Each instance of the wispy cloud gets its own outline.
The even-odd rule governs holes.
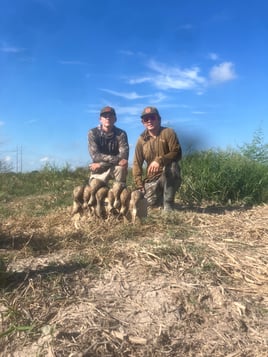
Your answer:
[[[219,58],[218,54],[211,52],[213,53],[209,53],[208,56],[208,58],[214,61],[218,60]]]
[[[212,83],[220,83],[232,80],[236,78],[237,76],[235,72],[234,64],[231,62],[224,62],[220,64],[213,66],[211,70],[210,71],[209,76]]]
[[[117,106],[116,109],[117,114],[122,115],[132,116],[136,116],[140,114],[141,110],[140,106],[135,106],[135,105],[133,106]]]
[[[58,6],[52,1],[54,0],[32,0],[38,3],[44,7],[45,8],[49,10],[55,11],[56,10],[56,6]]]
[[[205,78],[199,75],[200,69],[196,67],[182,69],[178,67],[170,66],[151,60],[147,65],[150,70],[154,72],[151,76],[149,76],[133,79],[129,82],[132,84],[147,82],[151,83],[155,86],[164,90],[169,89],[185,89],[183,90],[192,89],[197,89],[200,85],[204,85],[206,81]]]
[[[186,68],[181,68],[178,66],[172,66],[161,63],[151,59],[146,65],[150,69],[151,73],[144,76],[133,78],[127,82],[132,85],[146,83],[151,83],[154,87],[159,88],[163,91],[171,89],[180,90],[193,90],[200,95],[204,93],[204,92],[210,84],[215,84],[228,81],[233,80],[237,77],[235,71],[233,62],[224,62],[212,67],[207,78],[201,75],[201,69],[197,66]],[[215,53],[210,55],[215,61],[218,57]]]
[[[49,162],[49,157],[44,157],[40,159],[40,162],[43,163]]]
[[[207,113],[203,111],[202,111],[192,111],[192,114],[197,115],[203,115]]]
[[[0,121],[0,126],[4,126],[6,124],[2,121]]]
[[[159,103],[163,101],[168,97],[161,92],[157,92],[159,93],[155,93],[151,101],[156,104],[157,103]]]
[[[39,121],[38,119],[30,119],[26,121],[25,120],[25,124],[26,124],[30,125],[35,123]]]
[[[146,77],[140,77],[132,79],[131,79],[127,82],[130,84],[140,84],[148,82],[151,82],[152,80],[152,78],[148,76],[144,76]]]
[[[127,99],[132,100],[144,98],[151,97],[151,95],[140,95],[135,92],[118,92],[113,90],[105,89],[99,89],[110,94]]]
[[[17,54],[15,53],[20,53],[26,50],[25,49],[25,48],[14,47],[10,46],[3,45],[0,47],[0,51],[2,52],[9,53]]]
[[[150,102],[155,103],[159,103],[166,99],[166,95],[161,92],[157,92],[152,94],[146,95],[142,95],[138,94],[135,92],[119,92],[112,90],[102,88],[101,90],[110,94],[129,100],[135,100],[139,99],[150,98]]]
[[[132,51],[128,50],[119,50],[119,53],[123,55],[130,56],[132,56],[136,54]]]
[[[181,25],[179,28],[182,30],[192,30],[193,29],[193,25],[188,23],[188,24]]]
[[[3,159],[4,162],[9,163],[13,160],[12,159],[10,156],[5,156]]]
[[[82,61],[74,60],[59,60],[58,63],[64,65],[86,65],[86,63]]]
[[[145,53],[144,53],[140,51],[135,52],[130,50],[129,50],[122,49],[118,51],[118,53],[124,56],[133,56],[142,57],[144,58],[146,56]]]

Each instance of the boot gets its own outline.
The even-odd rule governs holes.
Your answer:
[[[173,211],[174,209],[174,204],[176,191],[176,187],[172,186],[165,186],[164,189],[164,200],[163,205],[164,211]]]
[[[164,210],[166,211],[170,211],[174,210],[174,204],[176,191],[177,191],[181,184],[180,170],[178,165],[175,161],[165,168],[164,175],[164,185],[163,200]]]

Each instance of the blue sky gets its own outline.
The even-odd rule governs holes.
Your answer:
[[[99,123],[99,110],[106,105],[114,106],[118,119],[116,125],[127,131],[130,145],[130,164],[138,136],[143,129],[140,119],[140,113],[145,106],[152,105],[159,109],[163,125],[173,127],[178,134],[184,153],[194,146],[201,149],[214,148],[236,148],[240,145],[251,142],[255,132],[261,128],[265,142],[268,142],[268,19],[268,2],[264,0],[247,1],[185,0],[98,0],[0,0],[1,9],[0,18],[0,159],[12,163],[14,167],[21,168],[17,153],[22,160],[22,171],[38,170],[48,163],[61,167],[68,163],[71,167],[86,166],[91,162],[87,147],[87,131]]]

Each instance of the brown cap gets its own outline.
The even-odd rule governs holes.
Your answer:
[[[100,116],[105,113],[109,113],[114,115],[115,117],[116,115],[114,108],[110,107],[111,106],[107,106],[103,108],[102,108],[100,112]]]
[[[160,117],[159,113],[157,109],[157,108],[150,106],[146,107],[145,107],[141,115],[141,119],[142,118],[148,115],[155,114],[159,117]]]

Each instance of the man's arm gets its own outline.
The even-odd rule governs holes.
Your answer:
[[[118,157],[119,161],[124,160],[128,160],[129,156],[129,149],[128,138],[126,132],[122,130],[120,130],[121,132],[119,136],[118,137],[119,152]]]
[[[155,160],[158,163],[163,167],[169,164],[173,161],[177,161],[181,160],[182,154],[182,152],[180,144],[177,135],[174,130],[170,128],[166,128],[163,134],[165,140],[168,144],[168,152],[160,157],[156,157]]]

